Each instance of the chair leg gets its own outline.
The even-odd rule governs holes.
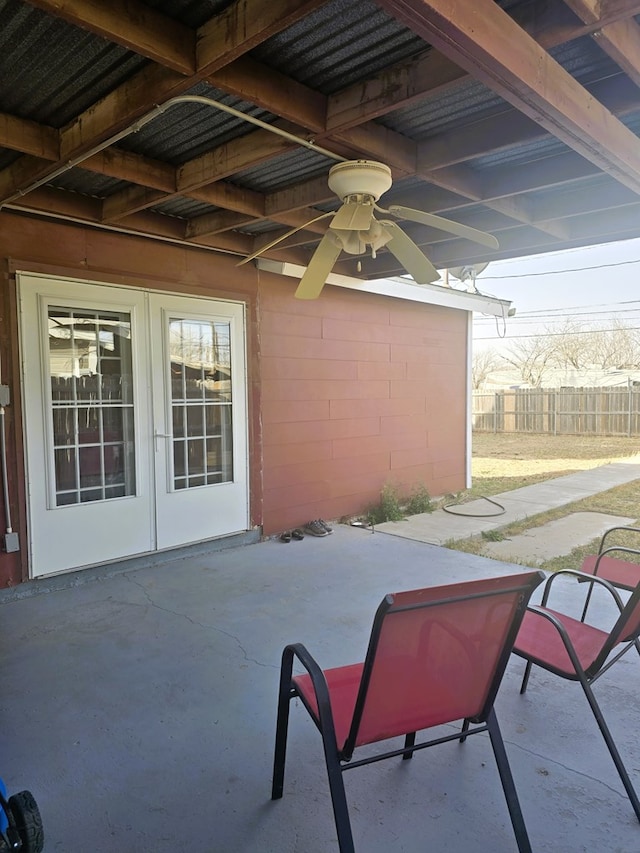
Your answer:
[[[519,853],[531,853],[532,850],[514,782],[511,772],[503,741],[494,710],[492,709],[487,719],[487,726],[508,808],[518,847]]]
[[[406,749],[410,747],[414,746],[416,737],[416,732],[406,733],[404,747]],[[407,760],[412,758],[413,751],[404,753],[403,760]]]
[[[524,694],[527,688],[528,681],[530,676],[532,666],[532,662],[528,659],[527,661],[520,690],[520,694]]]
[[[293,656],[288,649],[284,650],[282,661],[279,687],[274,757],[272,791],[271,798],[275,800],[282,797],[283,791],[286,751],[290,703],[292,697],[291,680],[293,665]]]
[[[580,619],[581,622],[584,622],[585,620],[591,597],[595,585],[592,581],[589,585],[589,588],[587,593],[585,602],[582,613]]]
[[[468,719],[465,719],[462,724],[461,731],[460,743],[464,743],[466,740],[466,732],[468,731],[470,724]]]
[[[640,802],[622,760],[618,750],[588,681],[585,676],[581,676],[580,681],[590,706],[610,753],[638,820],[640,821]]]
[[[323,732],[323,744],[329,784],[340,853],[355,853],[355,849],[353,839],[342,771],[338,757],[337,747],[334,736],[328,736]]]

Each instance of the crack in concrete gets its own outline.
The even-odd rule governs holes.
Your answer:
[[[179,618],[184,618],[191,624],[205,629],[214,631],[234,641],[237,645],[246,661],[251,662],[261,667],[278,670],[279,666],[262,662],[254,658],[250,657],[248,653],[237,636],[216,626],[201,622],[192,618],[188,615],[162,606],[155,602],[146,588],[143,584],[132,577],[127,572],[123,576],[130,582],[141,589],[150,606],[161,611]]]
[[[570,773],[575,774],[582,778],[592,781],[604,786],[608,790],[623,799],[627,798],[627,794],[623,792],[604,781],[600,778],[589,774],[544,755],[527,748],[521,744],[504,739],[506,744],[544,762],[558,767]]]

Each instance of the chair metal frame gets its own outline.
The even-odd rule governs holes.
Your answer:
[[[357,689],[357,695],[347,737],[342,744],[338,743],[330,688],[325,673],[303,644],[298,643],[287,645],[283,650],[279,689],[272,791],[272,799],[280,799],[283,793],[288,725],[291,699],[300,698],[321,734],[340,853],[355,853],[354,844],[343,778],[343,772],[393,757],[410,759],[415,751],[456,740],[463,742],[469,735],[488,732],[517,843],[520,853],[530,853],[531,847],[501,734],[493,706],[521,620],[532,592],[545,578],[542,572],[534,571],[510,576],[412,591],[433,596],[419,603],[398,605],[394,594],[385,596],[375,615],[367,652]],[[389,735],[363,740],[358,738],[384,621],[389,615],[424,608],[426,620],[432,617],[438,606],[493,596],[498,600],[508,594],[513,597],[512,613],[504,621],[504,637],[497,649],[490,653],[496,657],[493,673],[482,693],[483,703],[481,712],[464,720],[462,730],[416,744],[416,731],[404,731],[404,746],[354,761],[352,757],[357,746],[386,740]],[[293,676],[294,661],[298,661],[307,674],[300,677]],[[301,680],[314,691],[312,702],[301,688]],[[458,721],[443,718],[429,727]],[[465,625],[455,627],[456,633],[465,634]],[[327,672],[345,671],[350,667],[341,667]],[[412,593],[398,593],[396,597],[408,596]]]
[[[640,528],[629,526],[619,525],[608,529],[601,538],[597,554],[585,557],[579,571],[592,576],[601,577],[615,587],[630,592],[640,583],[640,565],[609,556],[614,553],[633,554],[640,557],[640,550],[622,545],[616,545],[605,547],[608,536],[617,531],[631,532],[640,534]],[[593,584],[591,584],[588,591],[580,621],[585,621],[593,590]],[[637,649],[640,653],[640,644]]]
[[[546,581],[540,606],[529,605],[512,652],[527,661],[520,690],[521,694],[525,694],[533,664],[564,679],[580,683],[638,820],[640,821],[640,802],[591,686],[633,647],[637,647],[640,634],[640,583],[633,591],[625,605],[613,584],[596,575],[587,575],[578,571],[568,569],[556,572]],[[575,576],[579,582],[590,582],[589,595],[597,584],[609,592],[619,611],[619,616],[605,639],[601,638],[602,630],[561,613],[546,607],[553,585],[559,576]],[[554,627],[567,654],[573,671],[568,671],[544,657],[541,640],[535,652],[535,640],[530,631],[535,618],[544,619]],[[600,639],[600,648],[588,662],[581,660],[573,639],[589,637],[594,640],[593,650]]]

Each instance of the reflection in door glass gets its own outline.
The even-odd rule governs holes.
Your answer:
[[[129,313],[101,312],[49,307],[48,316],[49,371],[51,392],[56,506],[73,505],[135,494],[134,420],[132,370],[131,321]]]
[[[173,488],[177,490],[219,483],[231,482],[233,478],[231,362],[229,322],[187,319],[169,319],[169,342],[173,436]]]

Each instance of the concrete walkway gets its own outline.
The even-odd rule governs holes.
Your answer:
[[[630,482],[640,478],[640,457],[636,455],[628,459],[553,479],[537,484],[492,496],[492,500],[504,507],[504,513],[499,507],[485,499],[479,499],[451,509],[460,514],[453,514],[440,509],[433,512],[416,515],[399,522],[386,522],[375,527],[376,531],[391,535],[432,544],[440,544],[477,535],[538,514],[542,512],[566,505]],[[628,518],[610,523],[609,519],[618,517],[609,516],[602,531],[602,522],[595,518],[596,513],[583,513],[584,516],[594,515],[594,519],[583,519],[585,543],[596,537],[615,524],[630,523]],[[569,553],[577,543],[574,530],[567,530],[567,538],[558,539],[558,547],[571,546],[566,550],[559,550],[557,554]],[[637,517],[640,516],[640,500]],[[548,535],[546,530],[542,535]]]

